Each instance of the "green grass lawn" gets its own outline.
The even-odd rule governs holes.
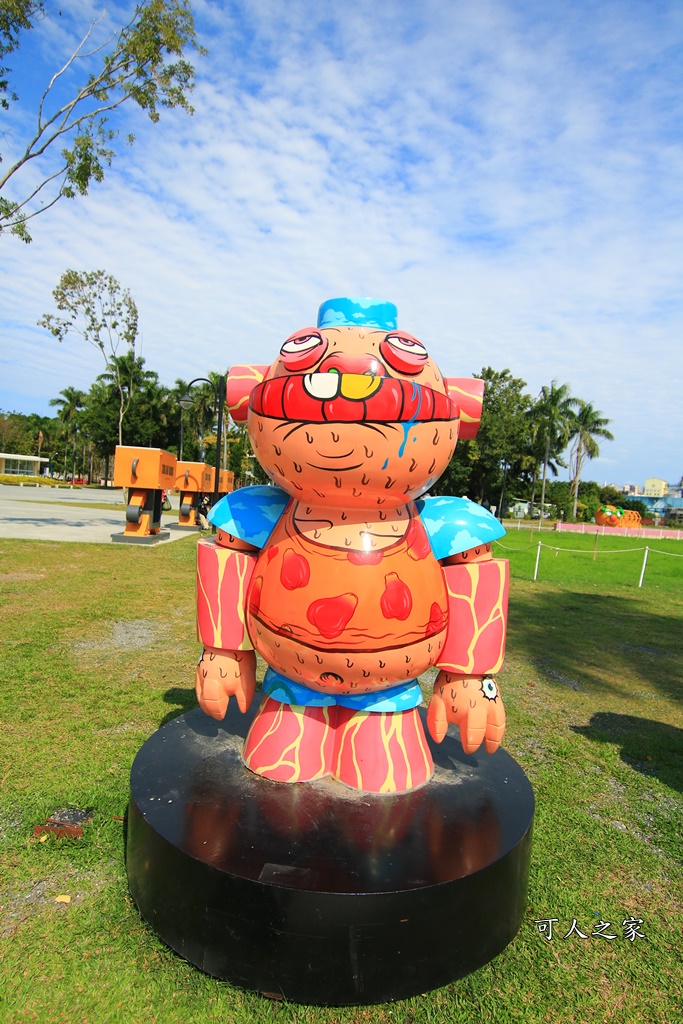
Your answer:
[[[472,976],[423,996],[385,1006],[331,1009],[276,1003],[206,977],[165,948],[141,920],[126,891],[123,826],[130,768],[137,749],[161,723],[195,705],[192,681],[198,650],[194,630],[194,567],[196,535],[157,549],[0,540],[2,613],[0,683],[0,1022],[234,1022],[240,1024],[303,1022],[600,1022],[671,1024],[680,1018],[683,989],[681,958],[683,727],[681,664],[683,656],[683,558],[683,542],[652,542],[644,586],[637,589],[645,542],[600,536],[594,562],[594,538],[543,532],[539,580],[532,582],[539,532],[510,531],[496,553],[510,558],[513,577],[507,662],[499,680],[509,714],[505,746],[525,769],[534,787],[537,804],[527,913],[517,938],[500,956]],[[82,839],[38,839],[32,830],[57,807],[96,808]],[[622,921],[642,918],[642,938],[626,939]],[[553,941],[546,941],[535,921],[555,918]],[[567,934],[574,919],[587,938]]]

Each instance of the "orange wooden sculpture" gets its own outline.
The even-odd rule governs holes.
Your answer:
[[[464,751],[495,750],[501,742],[506,716],[493,674],[502,667],[508,590],[508,562],[492,558],[491,543],[505,531],[484,508],[460,497],[422,497],[448,466],[458,438],[476,435],[483,396],[483,381],[443,377],[420,340],[398,329],[392,303],[346,298],[323,303],[317,325],[291,334],[271,366],[233,366],[228,377],[227,398],[234,419],[247,425],[255,455],[275,486],[243,488],[224,497],[210,512],[217,538],[200,541],[198,556],[198,634],[205,647],[195,675],[198,700],[207,713],[221,719],[232,696],[245,711],[255,695],[255,650],[267,663],[263,699],[245,741],[244,762],[256,774],[281,782],[304,782],[330,775],[352,788],[376,792],[406,792],[428,781],[434,768],[417,709],[423,699],[417,677],[433,666],[440,668],[429,705],[428,726],[435,741],[442,741],[450,723],[459,725]]]

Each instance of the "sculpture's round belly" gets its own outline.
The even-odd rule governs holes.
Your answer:
[[[259,557],[249,587],[247,603],[247,627],[254,646],[271,667],[285,676],[320,691],[332,693],[361,693],[390,687],[419,675],[437,662],[445,640],[447,621],[447,596],[443,574],[427,543],[414,543],[415,530],[392,546],[379,551],[361,552],[329,547],[302,539],[284,524],[276,530]]]

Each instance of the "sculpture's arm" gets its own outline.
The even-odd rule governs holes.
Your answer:
[[[215,539],[199,540],[197,559],[197,637],[205,645],[196,669],[195,686],[199,704],[206,714],[221,720],[226,713],[230,697],[234,696],[241,711],[245,712],[251,704],[255,689],[256,658],[246,627],[245,618],[247,589],[256,560],[257,549],[220,529]]]
[[[442,560],[442,564],[448,590],[448,630],[445,644],[438,663],[440,669],[428,710],[428,727],[434,740],[441,743],[450,723],[459,725],[463,750],[471,754],[484,742],[487,751],[492,754],[502,741],[505,727],[505,713],[502,699],[492,675],[502,668],[505,644],[509,582],[509,566],[507,561],[492,558],[490,543]]]

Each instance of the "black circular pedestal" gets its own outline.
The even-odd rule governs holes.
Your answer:
[[[132,767],[127,847],[129,889],[143,917],[169,946],[205,972],[249,989],[302,1003],[332,1005],[368,1004],[408,997],[451,982],[490,961],[511,941],[521,925],[526,896],[534,803],[530,782],[518,764],[504,751],[466,755],[451,732],[441,745],[430,744],[436,768],[432,782],[411,793],[393,796],[356,793],[330,780],[294,785],[271,783],[246,770],[239,755],[253,711],[242,717],[232,700],[225,720],[219,724],[197,709],[162,726],[141,748]]]

